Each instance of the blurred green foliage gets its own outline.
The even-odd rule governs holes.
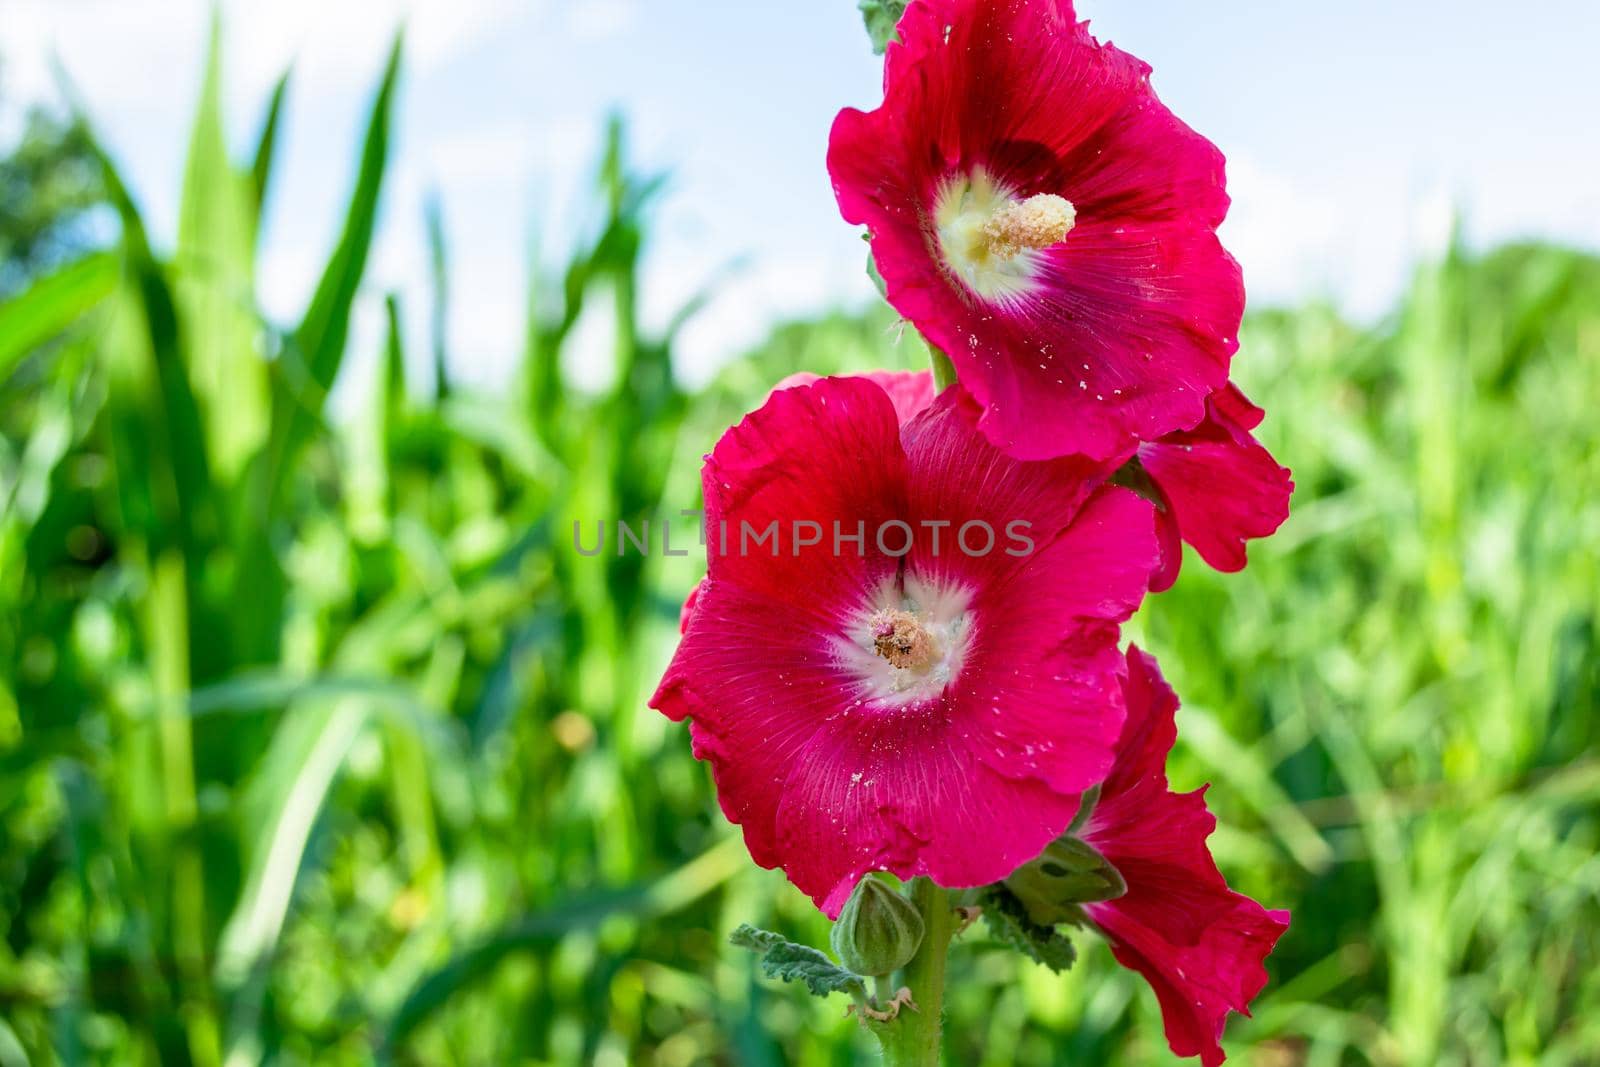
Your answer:
[[[29,111],[20,139],[0,161],[0,299],[14,295],[28,279],[58,267],[92,247],[97,236],[92,209],[103,202],[103,192],[86,130],[81,124],[61,122],[45,110]]]
[[[345,420],[328,418],[383,191],[397,51],[376,95],[342,230],[301,320],[269,322],[254,301],[255,240],[286,86],[279,86],[248,164],[227,157],[215,60],[196,114],[175,250],[152,250],[134,201],[82,125],[91,177],[120,217],[120,244],[45,273],[0,306],[0,1064],[842,1064],[872,1061],[871,1040],[830,1004],[766,982],[726,934],[746,919],[824,946],[826,923],[777,873],[756,870],[724,821],[685,732],[643,706],[675,639],[678,604],[704,564],[692,558],[575,553],[573,520],[666,515],[696,504],[699,456],[785,373],[918,364],[920,351],[882,310],[786,326],[691,398],[672,377],[673,332],[651,336],[638,322],[638,263],[658,182],[633,173],[613,126],[595,190],[598,223],[564,265],[532,264],[525,352],[515,386],[492,395],[412,381],[394,293],[380,374]],[[1243,335],[1242,385],[1271,412],[1263,435],[1299,481],[1293,518],[1240,575],[1217,576],[1192,559],[1176,589],[1152,600],[1133,627],[1185,697],[1174,783],[1212,782],[1220,864],[1238,887],[1295,915],[1253,1020],[1234,1020],[1228,1042],[1238,1062],[1268,1065],[1574,1065],[1600,1063],[1600,763],[1596,758],[1600,592],[1600,261],[1568,250],[1528,246],[1427,264],[1390,321],[1361,329],[1323,307],[1253,314]],[[955,950],[948,1062],[962,1064],[1167,1063],[1154,996],[1087,940],[1071,973],[1055,977],[988,939],[980,923]],[[575,326],[589,315],[613,320],[613,384],[583,392],[562,372]],[[445,298],[448,246],[434,212],[435,310]]]

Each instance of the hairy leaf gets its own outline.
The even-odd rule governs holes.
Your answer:
[[[815,948],[791,942],[776,933],[741,924],[729,937],[731,943],[754,951],[762,956],[761,967],[766,976],[787,981],[803,981],[813,995],[821,997],[838,991],[863,996],[867,990],[861,977],[835,964],[823,953]]]
[[[1002,885],[994,885],[985,890],[982,899],[983,915],[994,937],[1057,973],[1069,969],[1076,959],[1076,951],[1071,941],[1054,926],[1041,925],[1031,920],[1024,905],[1013,893]]]

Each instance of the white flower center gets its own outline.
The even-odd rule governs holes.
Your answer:
[[[1014,301],[1031,290],[1042,261],[1041,251],[1063,241],[1076,223],[1075,206],[1059,195],[1042,193],[1021,199],[979,166],[967,175],[952,175],[942,183],[936,195],[933,215],[940,251],[947,267],[982,299],[1000,303]]]
[[[835,653],[846,674],[857,682],[859,699],[900,705],[936,698],[959,673],[972,640],[971,594],[965,588],[930,582],[908,574],[903,581],[891,580],[882,586],[847,624],[845,633],[834,641]]]

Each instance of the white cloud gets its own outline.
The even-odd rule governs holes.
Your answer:
[[[706,382],[732,358],[760,343],[776,321],[817,314],[836,306],[859,306],[877,296],[864,270],[864,257],[846,259],[819,254],[805,257],[762,256],[730,278],[714,287],[711,300],[682,330],[675,353],[676,366],[688,386],[695,387]],[[684,270],[681,261],[674,259],[673,269],[654,273],[654,307],[676,309],[693,296],[706,281],[714,279],[717,264],[706,260],[702,270]]]
[[[1328,199],[1299,188],[1283,175],[1270,172],[1251,157],[1235,154],[1228,163],[1228,186],[1233,203],[1221,233],[1222,241],[1241,263],[1252,296],[1270,303],[1292,297],[1327,281],[1324,272],[1332,267],[1333,246],[1339,238],[1338,207]]]
[[[1347,312],[1365,319],[1387,311],[1400,289],[1418,248],[1418,197],[1402,171],[1393,167],[1331,170],[1315,182],[1268,168],[1248,153],[1230,154],[1228,176],[1233,205],[1219,236],[1242,265],[1251,307],[1291,304],[1312,297],[1332,298]]]
[[[416,71],[428,72],[490,37],[501,24],[539,12],[543,3],[500,0],[224,0],[223,13],[232,83],[250,96],[261,94],[292,62],[298,78],[316,92],[365,85],[399,26],[406,24],[408,59]],[[53,96],[52,55],[57,55],[94,102],[167,104],[191,87],[212,6],[204,0],[0,0],[0,53],[7,57],[6,90],[26,100]]]

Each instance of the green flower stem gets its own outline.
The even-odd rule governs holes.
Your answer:
[[[925,926],[924,938],[916,955],[902,972],[903,984],[910,989],[917,1010],[902,1007],[894,1021],[875,1028],[882,1045],[886,1067],[938,1067],[940,1060],[943,1004],[948,950],[954,931],[954,917],[950,893],[924,877],[912,882],[911,897],[922,916]]]

